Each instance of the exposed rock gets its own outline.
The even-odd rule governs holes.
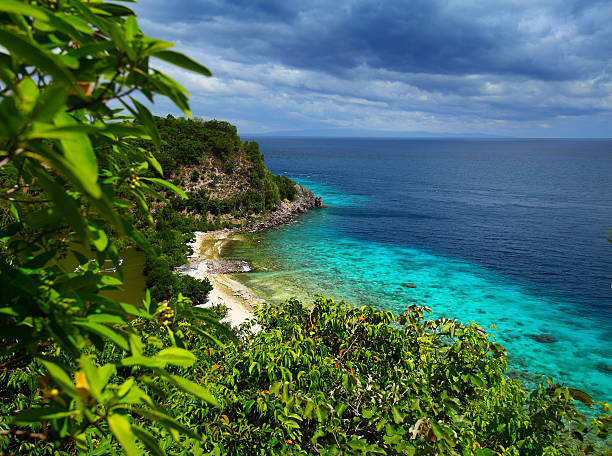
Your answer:
[[[213,274],[228,274],[233,273],[248,272],[252,270],[252,266],[248,261],[244,260],[236,260],[218,259],[213,260],[207,260],[207,269],[208,273]]]
[[[276,210],[269,214],[262,220],[258,221],[247,227],[247,229],[257,231],[282,225],[290,222],[294,219],[295,215],[307,212],[309,209],[322,206],[317,206],[317,200],[319,205],[323,197],[315,197],[313,192],[301,186],[296,184],[297,194],[294,200],[290,202],[286,201],[281,201],[278,205]]]
[[[609,374],[612,374],[612,364],[608,364],[601,363],[597,364],[596,368],[601,372]]]
[[[412,283],[404,283],[401,285],[407,288],[415,288],[417,287],[416,284]]]
[[[553,343],[557,342],[557,340],[553,335],[549,334],[528,334],[527,336],[540,343]]]

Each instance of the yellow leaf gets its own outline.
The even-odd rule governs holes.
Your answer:
[[[77,393],[83,402],[87,402],[89,395],[90,390],[85,374],[81,371],[75,372],[75,380]]]

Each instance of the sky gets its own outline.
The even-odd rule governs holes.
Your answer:
[[[207,66],[213,73],[212,79],[175,68],[156,60],[153,65],[177,80],[190,92],[193,116],[226,120],[238,126],[239,134],[373,135],[382,136],[471,135],[523,137],[612,137],[612,0],[415,0],[407,1],[359,0],[141,0],[134,7],[144,34],[176,43],[175,48]],[[157,99],[153,109],[157,115],[181,114],[168,100]]]

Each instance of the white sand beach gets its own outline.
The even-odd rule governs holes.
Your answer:
[[[235,234],[228,230],[210,232],[195,232],[195,240],[190,245],[194,252],[189,262],[195,266],[190,267],[186,273],[200,279],[208,278],[213,287],[209,296],[210,300],[205,306],[221,304],[228,308],[228,313],[222,321],[229,322],[233,328],[238,326],[245,321],[254,318],[253,307],[265,301],[252,290],[232,279],[225,274],[215,273],[209,269],[209,265],[212,260],[219,260],[224,245],[232,239]],[[253,330],[259,330],[256,325]]]

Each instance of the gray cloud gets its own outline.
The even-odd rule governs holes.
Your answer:
[[[601,125],[599,133],[585,130],[585,134],[610,135],[609,121],[612,108],[612,3],[605,1],[469,1],[415,0],[407,2],[345,1],[236,1],[192,0],[170,3],[159,0],[148,0],[137,7],[142,27],[150,34],[177,42],[180,49],[199,58],[213,70],[215,78],[207,80],[181,72],[172,73],[193,92],[196,105],[215,108],[225,103],[221,110],[249,129],[296,129],[304,125],[357,125],[368,122],[383,129],[461,131],[483,128],[495,133],[534,135],[543,124],[551,134],[567,131],[568,119],[592,119],[590,126]]]

